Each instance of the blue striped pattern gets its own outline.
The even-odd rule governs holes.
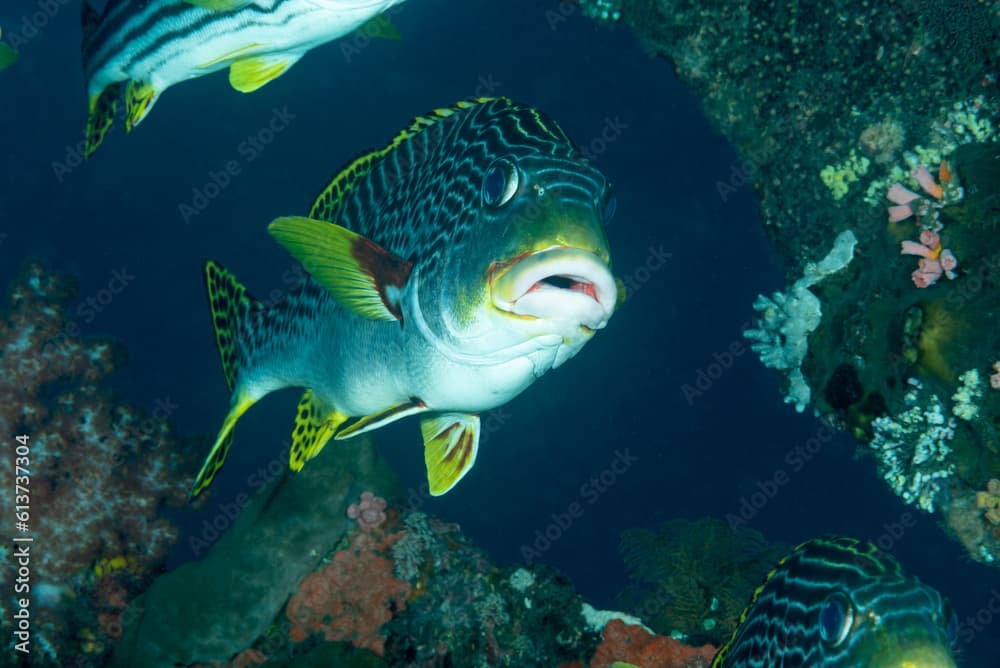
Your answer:
[[[949,647],[954,630],[953,612],[939,593],[905,572],[898,561],[869,544],[854,539],[840,537],[811,540],[801,545],[779,563],[756,592],[730,642],[721,649],[713,663],[713,668],[946,668],[954,665]],[[828,614],[835,600],[847,602],[849,619],[843,640],[823,631],[823,622],[837,616]]]

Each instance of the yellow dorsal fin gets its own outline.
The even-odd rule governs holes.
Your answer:
[[[409,401],[394,405],[382,411],[362,417],[347,427],[339,430],[335,436],[335,440],[341,440],[362,434],[379,428],[404,417],[428,410],[421,400],[414,398]]]
[[[238,60],[231,64],[229,74],[229,80],[232,87],[239,92],[249,93],[254,91],[280,76],[299,60],[302,54],[274,54],[268,55],[254,56]]]
[[[491,101],[496,98],[481,97],[457,102],[449,107],[436,109],[429,113],[414,118],[409,125],[395,136],[386,146],[371,151],[356,158],[340,170],[327,186],[322,190],[315,200],[309,212],[309,217],[326,221],[334,221],[346,196],[353,188],[372,168],[377,161],[391,153],[407,141],[417,136],[426,129],[462,110],[466,110]]]
[[[471,470],[476,458],[480,431],[480,419],[478,415],[461,413],[445,413],[421,419],[421,427],[425,449],[425,462],[430,493],[434,496],[440,496],[448,491]]]
[[[302,217],[285,217],[274,220],[267,228],[272,236],[346,309],[367,319],[393,321],[402,319],[399,298],[412,269],[412,263],[400,258],[360,235],[336,224]]]
[[[307,390],[303,395],[298,405],[292,437],[289,464],[290,468],[295,471],[301,470],[305,463],[317,455],[347,417],[316,397],[311,390]]]

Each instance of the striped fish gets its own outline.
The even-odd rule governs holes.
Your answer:
[[[958,621],[948,602],[936,591],[905,572],[896,560],[873,545],[850,538],[834,537],[808,541],[797,547],[778,564],[755,594],[731,640],[721,648],[711,666],[719,668],[956,668],[951,648],[957,637]]]
[[[86,137],[86,156],[93,154],[111,127],[123,86],[126,109],[126,131],[130,131],[148,114],[163,91],[172,85],[228,67],[231,86],[241,92],[252,92],[284,73],[310,49],[349,33],[367,23],[367,33],[394,38],[399,37],[379,14],[405,0],[110,0],[101,16],[83,0],[83,41],[82,52],[89,107]]]
[[[290,386],[306,388],[297,410],[289,466],[298,471],[332,439],[349,438],[411,415],[419,415],[429,489],[435,496],[449,491],[472,467],[478,451],[481,412],[503,405],[549,371],[574,356],[614,312],[621,292],[612,276],[603,224],[615,207],[606,177],[584,160],[560,126],[533,108],[504,99],[479,98],[418,117],[386,146],[352,161],[320,194],[307,217],[280,218],[269,225],[270,234],[303,265],[309,277],[282,302],[269,308],[252,298],[230,273],[212,261],[206,265],[205,276],[218,348],[231,395],[229,412],[193,488],[192,496],[204,491],[223,464],[231,444],[233,425],[252,404],[271,392]]]

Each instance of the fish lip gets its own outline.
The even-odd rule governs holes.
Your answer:
[[[503,313],[522,318],[539,319],[548,318],[574,320],[588,333],[604,327],[614,312],[617,301],[617,287],[607,264],[597,253],[581,248],[566,246],[554,246],[520,255],[508,261],[494,263],[489,269],[489,282],[492,301],[495,308]]]

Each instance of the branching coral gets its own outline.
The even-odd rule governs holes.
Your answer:
[[[905,501],[929,512],[933,512],[956,469],[951,459],[952,449],[949,444],[955,434],[955,419],[946,417],[942,403],[938,397],[924,388],[923,384],[915,379],[910,379],[910,389],[904,397],[905,409],[892,416],[883,416],[873,421],[874,436],[869,445],[876,455],[880,472],[895,493]]]

